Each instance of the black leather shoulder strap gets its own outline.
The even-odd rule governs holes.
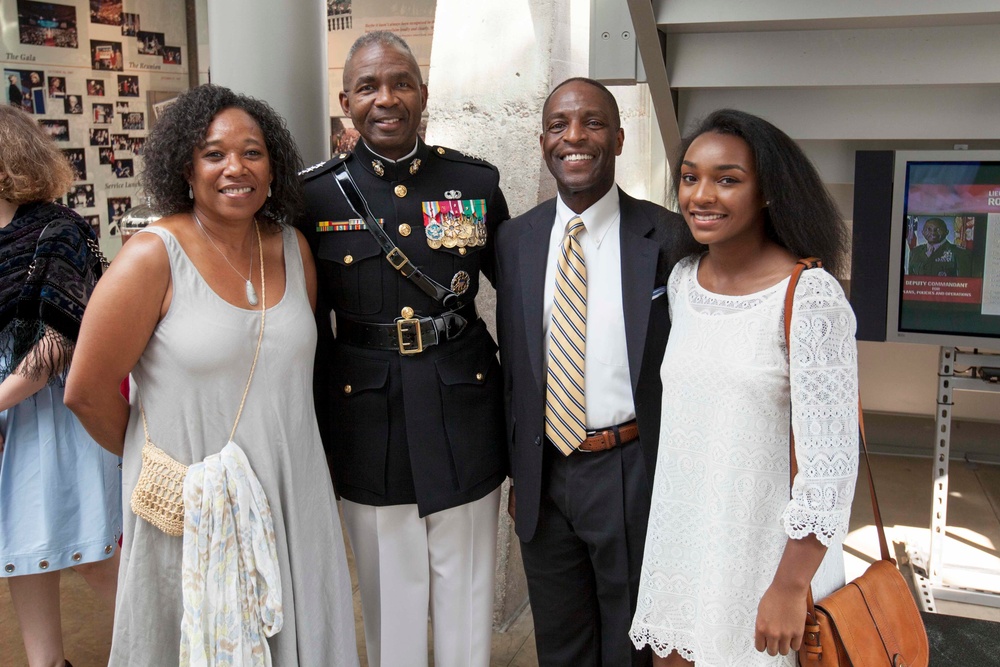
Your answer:
[[[446,308],[453,309],[460,307],[458,295],[433,280],[412,263],[387,234],[369,209],[367,202],[348,171],[345,163],[341,162],[334,167],[332,171],[338,186],[357,216],[365,221],[367,229],[377,241],[390,265],[413,283],[426,294],[440,303]]]

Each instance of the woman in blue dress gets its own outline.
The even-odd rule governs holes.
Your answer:
[[[59,593],[60,570],[73,566],[108,604],[114,605],[118,565],[118,542],[121,532],[121,485],[117,459],[94,442],[63,403],[63,382],[87,301],[101,271],[95,233],[79,214],[52,201],[66,192],[74,176],[65,158],[29,115],[13,107],[0,107],[0,576],[7,580],[30,667],[68,665],[63,655]]]

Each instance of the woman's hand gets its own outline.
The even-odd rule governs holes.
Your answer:
[[[813,534],[801,539],[788,539],[773,580],[760,601],[756,620],[754,643],[757,650],[773,656],[780,654],[785,655],[800,648],[806,619],[806,598],[811,582],[825,555],[827,548]]]
[[[795,586],[785,586],[775,580],[763,595],[758,607],[755,630],[755,648],[761,652],[765,651],[772,656],[779,654],[786,655],[791,651],[798,651],[801,645],[806,617],[806,589]]]

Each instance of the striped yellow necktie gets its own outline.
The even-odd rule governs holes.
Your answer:
[[[578,215],[568,222],[559,260],[551,314],[545,410],[546,435],[565,456],[575,451],[586,437],[585,368],[587,293],[587,280],[583,249],[578,236],[585,228],[583,221]]]

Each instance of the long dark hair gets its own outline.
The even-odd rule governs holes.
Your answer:
[[[704,119],[694,131],[684,139],[673,172],[675,197],[678,191],[681,163],[692,142],[701,135],[712,132],[741,138],[750,148],[763,199],[768,203],[764,211],[766,232],[770,238],[799,257],[816,256],[823,260],[826,269],[836,277],[842,268],[848,247],[848,235],[838,210],[814,166],[795,141],[772,124],[752,114],[732,109],[719,109]]]
[[[164,216],[191,211],[194,203],[188,196],[188,183],[186,177],[192,167],[194,150],[204,143],[209,126],[217,114],[228,108],[238,108],[250,115],[261,129],[268,152],[273,179],[272,194],[258,214],[261,220],[275,224],[291,224],[302,205],[303,199],[298,173],[301,168],[301,160],[293,139],[282,118],[265,102],[240,94],[221,86],[205,84],[179,96],[156,121],[144,146],[144,167],[140,177],[144,191],[150,197],[153,208]]]

